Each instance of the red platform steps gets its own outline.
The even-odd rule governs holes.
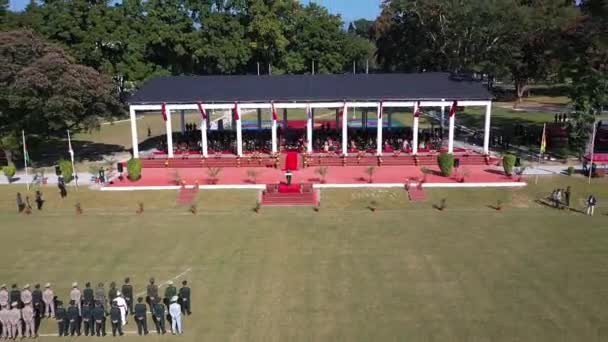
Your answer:
[[[316,205],[318,201],[317,192],[312,188],[312,184],[294,184],[290,185],[282,184],[269,184],[263,192],[261,198],[261,205],[268,206],[309,206]]]

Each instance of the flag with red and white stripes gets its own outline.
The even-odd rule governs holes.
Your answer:
[[[201,102],[198,102],[197,104],[198,108],[203,120],[207,120],[207,113]]]
[[[239,110],[238,105],[239,104],[235,102],[234,108],[233,110],[234,120],[240,120]]]

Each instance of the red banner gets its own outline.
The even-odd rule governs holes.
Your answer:
[[[163,118],[166,123],[167,120],[167,114],[166,107],[166,103],[162,103],[161,111]]]
[[[234,119],[235,120],[240,120],[240,118],[238,109],[238,105],[239,104],[235,103],[233,111]]]
[[[458,105],[457,106],[457,101],[454,101],[449,113],[449,117],[453,117],[456,114]]]
[[[201,113],[203,120],[205,120],[207,119],[207,115],[206,111],[203,106],[201,102],[198,102],[197,105],[200,113]]]
[[[420,101],[418,101],[414,112],[414,116],[415,118],[419,118],[421,113],[420,106]]]
[[[277,115],[276,110],[273,102],[272,104],[272,119],[273,121],[277,121]]]

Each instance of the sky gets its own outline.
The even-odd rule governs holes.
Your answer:
[[[380,4],[381,0],[300,0],[307,5],[310,2],[314,2],[328,8],[331,13],[336,14],[341,14],[344,21],[349,22],[353,20],[361,18],[374,19],[380,14]],[[10,9],[19,11],[24,9],[29,2],[29,0],[10,0]]]

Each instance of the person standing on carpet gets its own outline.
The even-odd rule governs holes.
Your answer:
[[[287,169],[285,174],[287,185],[291,185],[292,179],[293,174],[292,173],[290,169]]]

